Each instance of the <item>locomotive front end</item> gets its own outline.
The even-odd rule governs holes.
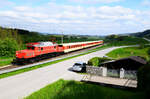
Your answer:
[[[16,58],[20,58],[18,59],[25,58],[23,57],[27,54],[24,52],[20,51],[16,51]]]
[[[13,60],[12,64],[17,65],[22,64],[24,61],[24,56],[27,54],[25,52],[21,51],[16,51],[16,59]]]

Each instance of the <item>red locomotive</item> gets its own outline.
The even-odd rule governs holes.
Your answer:
[[[55,56],[65,53],[71,52],[77,50],[83,49],[89,47],[95,46],[98,45],[103,44],[103,41],[101,40],[99,41],[90,41],[82,42],[70,43],[58,44],[60,45],[56,44],[55,44],[51,42],[45,42],[29,43],[27,45],[27,49],[18,51],[16,51],[16,59],[11,63],[16,64],[16,63],[19,64],[32,63],[36,61],[40,61],[39,60]]]

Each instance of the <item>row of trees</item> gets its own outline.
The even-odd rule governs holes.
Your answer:
[[[61,43],[62,35],[50,34],[44,34],[36,32],[31,32],[27,30],[19,29],[13,29],[17,31],[18,35],[20,35],[21,38],[24,44],[25,43],[35,42],[44,41],[50,41],[58,43]],[[96,38],[90,38],[87,36],[79,36],[71,35],[73,36],[69,35],[63,35],[63,39],[65,43],[72,42],[89,41],[87,40],[96,40]]]
[[[149,43],[149,42],[142,38],[131,36],[126,36],[114,35],[110,35],[105,38],[105,43],[110,43],[110,45],[115,46],[129,45],[143,44]]]

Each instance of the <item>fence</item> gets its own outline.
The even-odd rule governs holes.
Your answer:
[[[120,76],[120,68],[119,70],[113,69],[107,69],[107,76],[110,77],[115,77],[119,78]]]
[[[102,67],[98,67],[90,66],[86,66],[86,72],[90,74],[95,75],[102,76],[102,70],[103,72]]]
[[[126,70],[124,73],[124,78],[128,79],[132,79],[136,80],[137,78],[137,71],[132,71],[134,70],[130,71],[132,70]]]
[[[124,70],[123,68],[119,69],[108,69],[105,67],[101,67],[87,66],[86,69],[86,71],[88,74],[100,76],[106,76],[110,77],[123,78],[136,80],[137,78],[137,71],[133,70]]]

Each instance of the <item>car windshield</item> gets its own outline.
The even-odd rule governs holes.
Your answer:
[[[73,65],[81,66],[81,64],[80,63],[76,63]]]

